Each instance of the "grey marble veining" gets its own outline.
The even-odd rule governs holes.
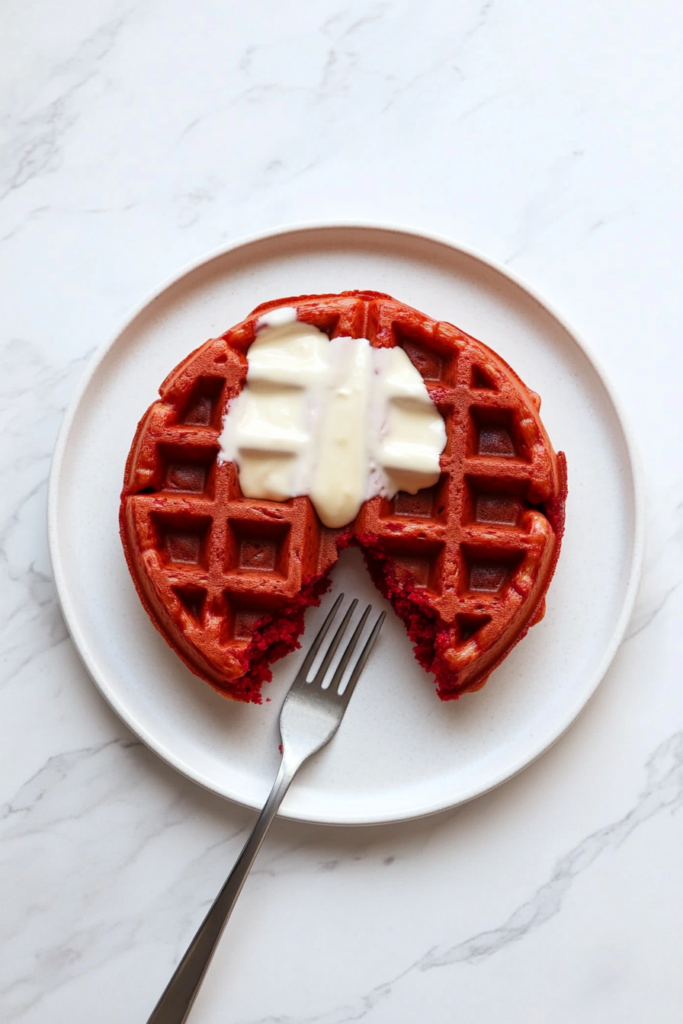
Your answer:
[[[47,475],[58,426],[90,356],[148,290],[179,266],[229,239],[290,221],[357,218],[413,224],[478,246],[527,277],[579,326],[615,383],[642,453],[648,497],[648,549],[642,588],[625,642],[597,695],[569,733],[540,761],[498,791],[453,812],[399,826],[345,831],[277,822],[236,912],[191,1019],[198,1024],[411,1024],[416,1021],[480,1023],[678,1024],[683,993],[675,953],[680,945],[683,733],[682,642],[683,520],[680,272],[680,7],[665,0],[646,8],[581,2],[567,7],[472,2],[272,4],[80,2],[62,8],[38,0],[0,12],[0,268],[3,297],[0,342],[0,886],[2,890],[0,1016],[8,1024],[143,1021],[240,847],[254,814],[197,789],[135,741],[95,691],[67,636],[52,583],[45,529]]]

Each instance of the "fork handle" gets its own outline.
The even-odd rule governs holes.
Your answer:
[[[148,1024],[183,1024],[186,1020],[223,931],[242,889],[245,881],[270,826],[300,764],[283,757],[278,774],[266,803],[239,857],[225,883],[207,914],[148,1020]]]

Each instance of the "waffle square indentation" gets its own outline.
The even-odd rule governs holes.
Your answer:
[[[491,621],[491,616],[487,615],[480,615],[463,613],[456,615],[456,620],[460,642],[467,642],[481,630],[486,625]]]
[[[159,549],[168,563],[181,565],[206,567],[211,520],[209,518],[178,514],[163,515],[154,513],[152,517],[159,535]]]
[[[471,418],[469,442],[470,455],[475,455],[502,458],[511,458],[520,457],[519,447],[515,441],[515,434],[512,411],[491,406],[471,407],[470,414]]]
[[[203,621],[203,613],[206,600],[207,592],[204,588],[189,586],[182,586],[173,588],[181,606],[188,615],[194,625],[201,626]]]
[[[160,450],[162,469],[162,490],[190,494],[204,494],[213,491],[210,483],[218,449],[203,450],[189,446],[161,445]]]
[[[416,337],[403,331],[400,326],[394,324],[393,333],[395,341],[406,353],[425,381],[446,384],[454,384],[456,380],[456,367],[457,353],[452,350],[443,349],[436,343],[432,343],[430,339]]]
[[[224,379],[220,377],[199,377],[193,389],[181,418],[182,423],[189,426],[220,428],[221,404],[220,400],[224,385]]]
[[[289,571],[290,524],[281,522],[263,522],[250,520],[230,519],[228,525],[228,538],[227,565],[228,569],[244,574],[254,573],[274,575],[286,579]]]
[[[501,588],[507,577],[509,570],[509,565],[491,558],[484,560],[471,562],[469,568],[469,590],[474,591],[497,593]]]
[[[420,543],[412,541],[405,542],[397,539],[386,539],[382,545],[393,561],[400,576],[405,574],[410,581],[416,588],[425,589],[435,594],[441,593],[442,587],[442,566],[444,550],[444,543],[427,540]]]
[[[257,609],[246,607],[236,607],[233,622],[233,638],[240,640],[250,640],[253,635],[254,628],[258,620],[263,617],[264,612]]]
[[[256,624],[267,614],[267,610],[257,604],[246,602],[224,595],[224,615],[220,630],[219,641],[223,646],[230,646],[236,642],[246,644],[252,639]]]
[[[392,500],[383,502],[380,514],[383,519],[397,517],[403,519],[431,520],[435,522],[444,522],[447,515],[449,474],[442,474],[441,480],[431,487],[421,489],[414,495],[400,490]]]
[[[477,523],[515,526],[518,521],[521,509],[520,501],[513,495],[490,492],[492,493],[480,492],[475,499],[475,513],[474,518]]]
[[[461,588],[464,584],[464,592],[491,596],[500,594],[523,557],[522,551],[463,546],[463,572],[461,576]]]
[[[470,385],[472,389],[481,390],[498,390],[498,387],[491,374],[491,373],[478,364],[474,364],[471,369],[471,376]]]
[[[424,488],[415,494],[399,491],[393,500],[393,513],[398,516],[403,516],[413,518],[432,518],[434,503],[434,488]]]

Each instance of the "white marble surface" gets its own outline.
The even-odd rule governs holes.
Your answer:
[[[681,7],[672,0],[633,5],[617,3],[383,2],[166,2],[7,0],[0,13],[0,258],[2,266],[0,621],[0,871],[1,903],[0,1018],[8,1024],[142,1023],[239,849],[253,814],[206,794],[168,769],[137,742],[98,696],[65,633],[51,580],[45,537],[46,478],[59,421],[90,354],[149,289],[184,263],[228,239],[288,222],[361,218],[405,223],[458,238],[510,265],[539,289],[582,331],[615,381],[642,450],[649,498],[648,551],[643,585],[628,637],[593,702],[561,742],[526,772],[494,793],[454,812],[399,826],[352,830],[275,823],[191,1017],[193,1024],[411,1024],[415,1021],[503,1024],[678,1024],[683,991],[681,971],[683,798],[683,551],[681,276]]]

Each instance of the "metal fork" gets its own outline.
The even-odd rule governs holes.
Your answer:
[[[360,675],[385,618],[384,611],[379,615],[365,644],[352,669],[343,693],[338,693],[345,672],[372,608],[367,606],[346,648],[340,658],[329,686],[323,687],[329,668],[357,604],[357,599],[353,600],[328,648],[312,681],[307,681],[308,674],[331,624],[343,600],[343,593],[337,599],[311,646],[284,701],[280,716],[282,760],[274,785],[259,818],[228,878],[197,932],[150,1017],[147,1024],[182,1024],[186,1020],[220,938],[267,832],[296,773],[305,761],[329,742],[338,729]]]

